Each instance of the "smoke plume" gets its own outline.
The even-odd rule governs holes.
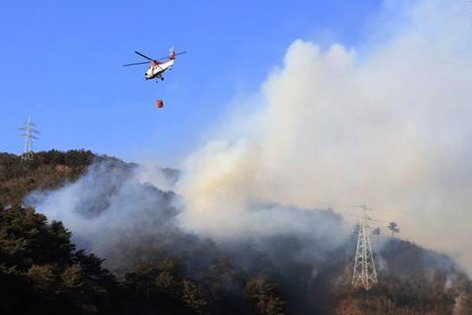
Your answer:
[[[440,2],[425,1],[401,6],[387,1],[384,14],[372,23],[373,31],[366,43],[350,48],[338,43],[322,48],[312,41],[296,40],[288,49],[282,65],[272,70],[254,100],[262,100],[252,106],[255,111],[240,118],[230,117],[227,124],[220,124],[216,134],[184,160],[181,174],[154,166],[119,169],[106,164],[96,164],[78,181],[51,193],[34,193],[28,199],[51,219],[61,220],[72,231],[77,243],[108,259],[113,256],[112,250],[121,251],[123,240],[132,239],[134,244],[172,243],[177,250],[180,240],[209,237],[228,245],[228,250],[254,243],[266,252],[291,252],[290,259],[308,262],[321,258],[327,247],[334,248],[344,242],[348,234],[342,227],[353,226],[353,205],[366,204],[376,211],[371,214],[386,235],[388,222],[396,221],[400,228],[400,236],[430,247],[454,254],[472,271],[472,252],[466,245],[472,234],[469,224],[472,218],[469,206],[472,202],[472,169],[468,164],[472,157],[472,147],[467,140],[472,132],[472,11],[448,1]],[[274,255],[282,265],[285,257]]]
[[[423,245],[455,254],[472,271],[472,252],[466,244],[472,237],[471,221],[472,187],[472,146],[468,140],[472,134],[472,9],[451,1],[422,1],[399,7],[387,1],[384,15],[373,23],[374,30],[368,41],[353,48],[337,43],[326,48],[305,40],[296,40],[288,49],[282,66],[273,70],[261,88],[262,101],[251,114],[228,127],[222,130],[186,159],[183,176],[178,185],[178,192],[185,198],[186,210],[179,215],[180,225],[197,232],[222,239],[250,233],[263,235],[269,231],[296,231],[300,229],[315,230],[324,224],[312,226],[289,211],[255,210],[254,204],[274,204],[304,208],[334,208],[350,221],[353,205],[366,204],[376,210],[371,215],[377,218],[384,232],[389,221],[399,223],[402,237],[416,241]]]

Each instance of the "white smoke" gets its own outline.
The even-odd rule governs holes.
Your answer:
[[[472,239],[471,218],[472,192],[472,146],[469,140],[472,134],[472,12],[466,11],[467,7],[447,1],[415,1],[395,13],[396,21],[387,20],[388,14],[376,21],[377,28],[368,44],[350,49],[338,43],[324,50],[311,41],[297,40],[288,48],[282,68],[273,70],[261,88],[264,100],[253,114],[222,131],[187,159],[179,189],[187,203],[187,208],[180,218],[182,224],[189,229],[219,237],[279,230],[297,230],[304,225],[293,217],[269,211],[261,215],[251,207],[255,203],[272,203],[317,208],[332,207],[349,217],[353,205],[363,203],[377,210],[373,214],[384,227],[392,220],[400,224],[401,236],[431,247],[459,255],[460,260],[472,271],[472,250],[467,248],[467,241]],[[378,34],[390,34],[378,41]]]
[[[44,214],[51,220],[58,220],[64,223],[65,227],[72,231],[75,243],[81,248],[85,248],[102,257],[111,258],[114,251],[120,251],[120,246],[125,243],[145,244],[153,242],[165,235],[178,230],[176,216],[181,206],[179,200],[174,193],[167,190],[172,184],[159,167],[154,166],[140,167],[129,167],[117,165],[111,162],[101,162],[91,166],[84,175],[74,182],[52,192],[38,191],[32,193],[25,199],[25,203],[34,205],[38,211]],[[120,253],[121,259],[125,259],[126,254]],[[148,180],[152,173],[152,183]]]

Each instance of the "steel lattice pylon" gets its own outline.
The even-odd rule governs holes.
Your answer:
[[[365,212],[361,217],[359,227],[359,232],[358,236],[356,253],[355,257],[353,275],[352,281],[352,285],[356,287],[362,287],[366,289],[370,289],[374,283],[377,283],[377,277],[373,255],[371,244],[369,236],[367,220],[370,219]],[[368,210],[368,208],[364,206],[364,210]]]
[[[36,134],[40,133],[35,129],[35,125],[32,121],[31,117],[29,117],[24,127],[23,127],[19,129],[24,131],[23,137],[24,135],[25,139],[24,146],[22,157],[21,155],[21,160],[23,161],[32,160],[33,158],[32,143],[32,139],[37,139],[37,138]]]

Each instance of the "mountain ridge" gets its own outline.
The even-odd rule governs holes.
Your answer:
[[[58,303],[81,314],[118,314],[147,313],[160,309],[163,313],[198,314],[382,314],[472,314],[472,292],[470,279],[450,257],[401,239],[384,236],[383,246],[376,250],[376,258],[383,261],[378,270],[380,282],[369,291],[352,288],[350,282],[355,245],[351,238],[332,248],[321,248],[322,239],[305,240],[302,235],[281,235],[235,240],[232,244],[224,243],[184,231],[172,223],[180,208],[170,211],[160,202],[145,212],[157,211],[171,220],[158,221],[146,231],[142,225],[117,243],[105,243],[112,247],[105,260],[76,248],[71,241],[74,231],[70,232],[58,221],[49,222],[46,216],[22,205],[24,197],[33,191],[42,190],[51,192],[75,182],[86,176],[93,164],[106,162],[109,168],[98,174],[102,177],[111,176],[116,169],[124,170],[123,177],[138,165],[134,163],[126,163],[116,158],[98,155],[86,150],[64,151],[37,152],[33,161],[21,162],[19,156],[0,152],[0,204],[3,208],[0,235],[1,248],[0,255],[0,275],[4,280],[0,286],[7,296],[12,295],[11,300],[16,302],[18,289],[29,291],[28,299],[44,301],[37,304],[48,313],[55,313],[50,303]],[[79,287],[71,289],[68,297],[60,293],[76,271],[83,276],[95,278],[93,274],[87,274],[87,262],[92,259],[95,272],[108,274],[106,282],[96,284],[109,286],[101,298],[80,294]],[[69,250],[63,263],[56,262],[53,254],[45,260],[24,253],[20,245],[27,238],[26,248],[32,250],[38,246],[45,252],[54,252],[57,243],[33,230],[48,231],[55,235],[61,235]],[[341,220],[332,210],[319,210],[308,212],[294,207],[293,211],[302,211],[308,220]],[[146,195],[164,197],[167,193],[149,184],[133,183],[134,187],[145,191]],[[2,302],[0,308],[10,313],[18,304]],[[99,195],[90,201],[113,197],[117,189],[106,189],[108,197]],[[307,246],[315,252],[313,261],[303,258]],[[179,170],[167,169],[171,179],[177,182]],[[110,299],[119,295],[123,302],[117,306],[110,305]],[[32,217],[35,223],[25,225],[20,222]],[[115,260],[125,264],[118,267],[111,262]]]

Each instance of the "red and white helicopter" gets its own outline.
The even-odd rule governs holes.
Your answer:
[[[144,74],[146,80],[155,79],[159,79],[164,80],[163,74],[166,70],[170,70],[174,64],[177,55],[180,55],[186,53],[186,51],[183,51],[176,53],[173,47],[172,49],[171,47],[169,56],[157,59],[153,59],[137,51],[135,53],[150,61],[134,63],[126,64],[123,66],[129,66],[140,65],[150,63],[148,70]]]

